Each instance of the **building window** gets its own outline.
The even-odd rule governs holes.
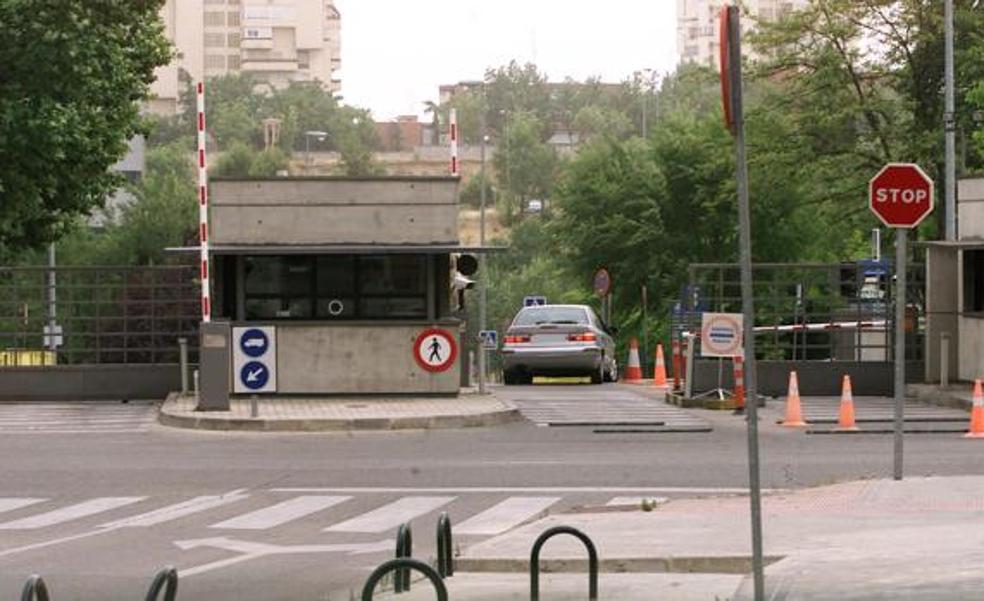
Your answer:
[[[224,69],[226,65],[225,55],[211,54],[207,54],[205,57],[205,67],[208,69]]]
[[[205,47],[215,48],[224,46],[225,36],[220,33],[205,33],[204,37],[204,41]]]
[[[227,65],[228,69],[232,70],[236,70],[240,69],[241,63],[241,59],[239,55],[229,55],[227,58]]]
[[[964,295],[963,311],[967,313],[984,313],[984,250],[968,250],[963,252],[963,273]]]
[[[205,4],[213,4],[211,5],[219,4],[217,5],[225,4],[225,0],[205,0]]]
[[[228,34],[227,41],[227,46],[231,48],[240,48],[241,35],[239,31]]]
[[[237,10],[236,12],[228,12],[228,25],[236,27],[240,26],[241,20],[240,14]],[[231,4],[236,2],[230,2]]]
[[[204,26],[225,26],[225,12],[206,12],[204,16]]]
[[[245,319],[308,319],[331,320],[362,319],[423,319],[427,317],[427,255],[347,255],[299,256],[249,256],[243,258],[245,273]]]

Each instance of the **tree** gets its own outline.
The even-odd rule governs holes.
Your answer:
[[[122,184],[122,177],[108,169],[127,152],[127,140],[141,131],[138,103],[147,97],[155,67],[168,63],[170,52],[158,14],[163,0],[0,0],[0,163],[0,256],[8,256],[18,249],[36,247],[55,238],[77,218],[101,204],[106,196]]]
[[[519,113],[511,115],[508,132],[493,158],[493,163],[499,188],[503,193],[500,198],[504,204],[502,214],[506,220],[512,219],[526,200],[534,198],[547,198],[552,188],[558,159],[553,149],[544,142],[543,125],[532,113]]]

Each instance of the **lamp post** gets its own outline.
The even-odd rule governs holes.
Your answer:
[[[305,167],[309,168],[311,163],[310,150],[310,138],[315,137],[319,142],[323,142],[328,137],[328,133],[324,131],[314,130],[304,131],[305,139],[305,146],[306,150],[305,157]]]

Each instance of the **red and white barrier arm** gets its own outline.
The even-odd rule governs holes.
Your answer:
[[[449,140],[450,146],[450,172],[452,176],[456,176],[460,175],[459,171],[458,148],[458,130],[456,109],[452,108],[450,110]]]
[[[209,245],[208,236],[209,231],[208,222],[208,182],[206,156],[206,135],[204,82],[197,82],[197,134],[199,219],[200,266],[202,322],[209,323],[211,316],[210,287]]]

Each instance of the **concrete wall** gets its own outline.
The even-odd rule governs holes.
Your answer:
[[[959,379],[966,381],[971,381],[977,378],[984,377],[984,319],[980,318],[960,316],[958,320],[960,341],[959,368]]]
[[[963,240],[984,238],[984,178],[958,180],[958,239]]]
[[[957,297],[961,314],[958,319],[959,343],[959,377],[964,381],[984,376],[984,318],[973,316],[965,316],[963,281],[964,266],[963,262],[964,252],[959,252],[955,279],[957,283]],[[958,180],[958,238],[962,241],[984,239],[984,178]]]
[[[180,389],[180,366],[175,365],[104,365],[0,368],[0,401],[54,401],[146,399],[164,399],[169,392]]]
[[[958,375],[959,342],[957,313],[958,309],[958,284],[961,280],[958,269],[957,249],[932,246],[927,248],[926,273],[926,291],[925,382],[940,382],[941,333],[949,333],[949,377],[952,382]]]
[[[414,361],[413,346],[417,336],[433,324],[364,322],[335,325],[277,323],[278,371],[278,392],[285,394],[455,394],[459,392],[461,357],[459,326],[458,321],[446,321],[436,325],[453,333],[459,348],[458,359],[449,370],[439,373],[426,372]]]
[[[894,376],[894,363],[889,362],[819,361],[757,361],[757,387],[760,394],[771,396],[785,396],[788,389],[789,372],[794,369],[797,373],[801,395],[836,396],[841,394],[842,375],[851,375],[854,395],[888,396],[893,394]],[[694,394],[718,387],[718,360],[697,360],[694,366]],[[922,365],[910,362],[907,366],[907,380],[918,381],[922,374]],[[729,360],[724,361],[723,386],[729,389],[733,388],[732,366]]]
[[[216,180],[211,183],[211,231],[213,244],[453,244],[457,243],[457,194],[458,180],[454,178],[397,178],[381,179],[305,178],[274,180]]]

